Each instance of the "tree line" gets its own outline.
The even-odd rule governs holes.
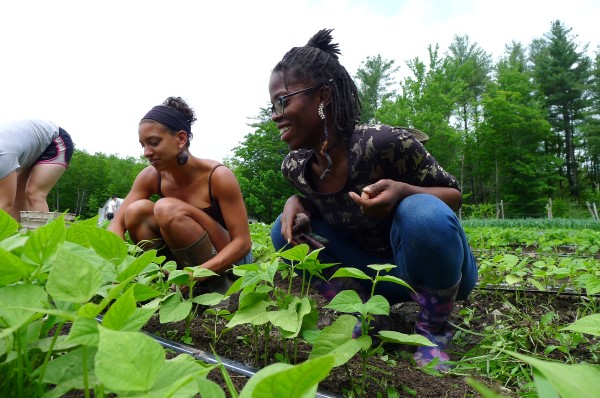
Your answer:
[[[412,58],[405,62],[409,72],[399,83],[394,78],[399,69],[395,60],[384,59],[379,55],[367,56],[354,75],[363,107],[361,123],[378,123],[416,128],[428,134],[430,138],[426,147],[445,169],[459,179],[463,194],[463,216],[490,215],[503,202],[506,217],[544,217],[549,197],[565,214],[554,212],[556,217],[573,215],[568,212],[571,203],[600,202],[600,47],[591,58],[586,44],[578,44],[576,35],[560,21],[553,21],[548,32],[526,45],[516,42],[508,43],[503,54],[497,61],[468,36],[457,36],[443,53],[437,44],[428,46],[428,59]],[[288,196],[294,193],[292,186],[281,176],[280,167],[287,150],[267,109],[262,108],[249,126],[252,130],[233,151],[233,155],[224,161],[238,177],[250,218],[270,224],[280,212]],[[86,217],[92,217],[112,194],[122,197],[128,192],[136,175],[147,163],[141,158],[122,158],[101,154],[91,155],[76,149],[70,168],[49,196],[50,207],[61,211],[68,210]]]

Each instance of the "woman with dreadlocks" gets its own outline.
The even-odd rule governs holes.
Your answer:
[[[215,160],[203,159],[192,155],[189,149],[192,136],[191,126],[196,119],[194,112],[181,97],[169,97],[160,105],[154,107],[141,119],[138,129],[139,141],[150,164],[138,174],[131,189],[111,221],[108,229],[121,237],[128,231],[132,240],[144,250],[155,249],[169,258],[175,260],[180,268],[200,265],[221,275],[237,263],[251,263],[251,241],[246,210],[238,182],[231,170]],[[198,286],[223,293],[228,289],[228,280],[224,276],[211,278]],[[153,194],[160,197],[155,203],[149,199]]]
[[[397,265],[390,273],[408,282],[416,292],[390,282],[378,282],[376,293],[385,296],[391,304],[412,299],[422,308],[417,318],[416,331],[438,346],[420,347],[413,356],[418,366],[425,366],[435,360],[434,366],[440,370],[447,370],[449,357],[446,350],[453,333],[448,320],[456,299],[465,299],[473,288],[477,278],[477,269],[464,232],[453,210],[458,210],[461,204],[461,194],[457,180],[443,169],[418,140],[428,138],[416,130],[379,125],[357,126],[361,110],[357,89],[346,69],[338,61],[338,44],[332,44],[331,30],[321,30],[311,38],[305,46],[292,48],[272,70],[269,87],[272,104],[271,115],[290,151],[282,163],[282,172],[301,194],[289,197],[271,232],[273,244],[277,250],[289,244],[308,243],[319,244],[312,237],[318,235],[328,242],[319,254],[321,261],[338,263],[342,266],[359,268],[373,277],[374,273],[367,265],[391,263]],[[351,286],[365,299],[367,287],[355,282],[334,279],[317,288],[328,299]]]

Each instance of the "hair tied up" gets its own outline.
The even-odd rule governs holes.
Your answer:
[[[314,47],[326,52],[337,60],[341,52],[339,49],[339,43],[331,43],[332,39],[331,33],[334,29],[323,29],[318,32],[308,41],[307,46]]]

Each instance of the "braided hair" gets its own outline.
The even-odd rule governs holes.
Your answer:
[[[295,47],[288,51],[276,65],[272,72],[282,72],[285,86],[287,87],[291,78],[304,78],[308,80],[314,80],[316,85],[320,83],[329,87],[332,98],[332,110],[334,121],[334,126],[339,138],[347,140],[353,132],[356,125],[359,121],[362,108],[356,86],[347,71],[339,62],[338,57],[341,53],[337,43],[331,43],[332,39],[331,33],[333,29],[323,29],[318,32],[302,47]],[[322,150],[326,148],[327,142],[325,142]]]

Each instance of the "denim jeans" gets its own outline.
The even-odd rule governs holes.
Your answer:
[[[427,194],[417,194],[406,198],[395,209],[389,238],[394,256],[387,258],[377,257],[370,254],[360,246],[356,240],[342,230],[330,226],[321,219],[311,219],[312,231],[330,241],[319,255],[320,262],[334,262],[343,267],[352,267],[360,269],[369,275],[374,276],[375,272],[366,266],[372,264],[395,264],[396,268],[392,269],[389,274],[398,277],[410,284],[431,289],[446,289],[460,283],[457,299],[465,299],[476,284],[478,272],[475,259],[470,249],[463,229],[454,212],[443,202],[434,196]],[[376,293],[385,296],[391,304],[410,300],[409,291],[403,286],[390,282],[377,282]],[[271,232],[272,243],[277,251],[287,244],[281,234],[281,214],[273,225]],[[372,286],[365,285],[369,292]]]

